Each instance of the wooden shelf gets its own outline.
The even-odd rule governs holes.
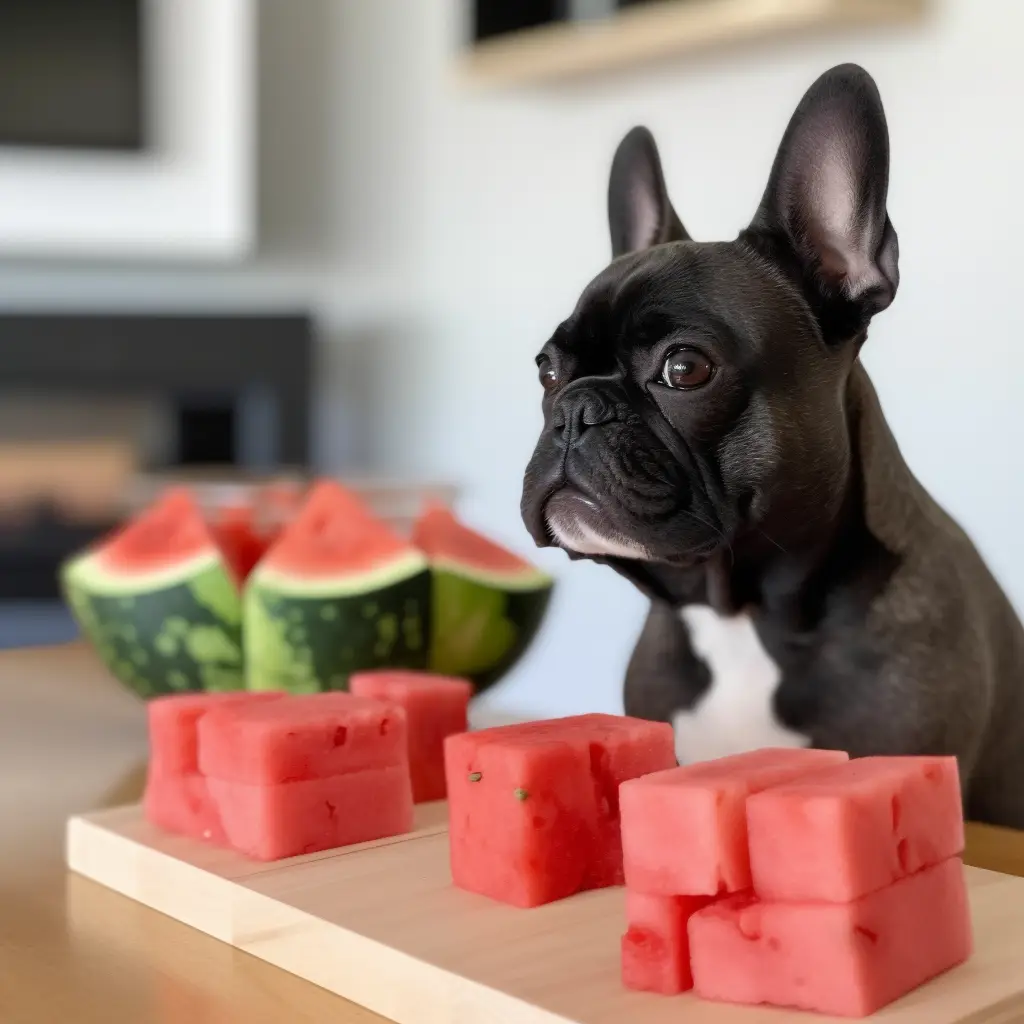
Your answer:
[[[928,0],[662,0],[645,5],[627,8],[612,17],[587,22],[561,23],[527,30],[487,40],[473,46],[460,57],[461,78],[474,85],[497,86],[545,83],[625,68],[720,45],[814,29],[908,23],[921,19]]]

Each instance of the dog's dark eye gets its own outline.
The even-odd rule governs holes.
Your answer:
[[[558,374],[550,360],[545,357],[538,361],[539,375],[540,381],[545,390],[550,392],[556,388],[560,383],[560,379]]]
[[[681,348],[672,353],[665,362],[662,377],[664,383],[671,388],[683,390],[691,390],[707,384],[715,373],[715,366],[702,352],[693,348]]]

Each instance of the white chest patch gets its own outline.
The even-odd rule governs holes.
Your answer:
[[[809,745],[809,737],[789,729],[774,714],[773,697],[781,679],[781,670],[763,646],[750,617],[745,614],[724,618],[705,605],[691,605],[681,608],[680,617],[688,630],[693,651],[708,666],[711,684],[692,709],[675,713],[673,720],[677,755],[681,765],[767,747],[804,747]]]

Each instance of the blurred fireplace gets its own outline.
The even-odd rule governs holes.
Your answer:
[[[262,315],[0,315],[0,648],[66,640],[76,633],[61,604],[56,572],[63,559],[116,524],[136,474],[201,467],[226,476],[308,468],[314,330],[309,316],[302,313]]]

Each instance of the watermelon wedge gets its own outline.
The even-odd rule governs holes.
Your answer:
[[[221,691],[243,689],[240,597],[229,569],[189,491],[178,488],[167,491],[159,500],[111,536],[65,564],[61,573],[62,590],[77,622],[116,677],[143,697],[172,692],[198,690]]]
[[[461,523],[450,510],[436,504],[427,507],[413,528],[413,543],[429,558],[432,580],[432,623],[429,666],[432,672],[471,679],[478,693],[494,683],[512,667],[532,641],[545,614],[553,586],[553,579],[521,558]]]
[[[347,688],[350,673],[374,668],[426,668],[430,621],[430,575],[425,557],[378,519],[357,498],[333,481],[322,481],[311,489],[299,514],[287,525],[248,579],[244,594],[246,672],[249,689],[281,689],[296,693]]]
[[[236,580],[243,583],[269,547],[272,538],[261,533],[256,527],[253,509],[245,504],[222,507],[210,521],[211,534],[221,550]]]

